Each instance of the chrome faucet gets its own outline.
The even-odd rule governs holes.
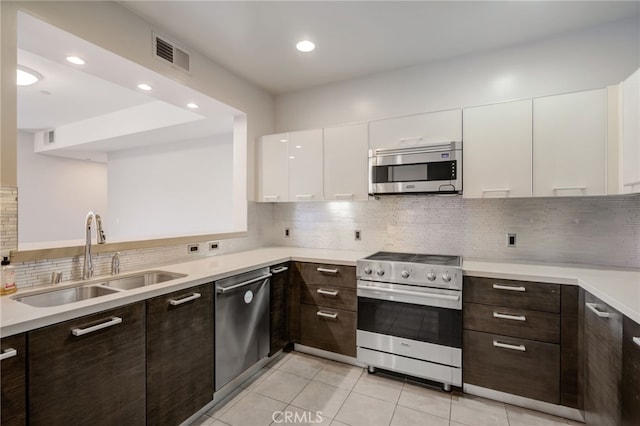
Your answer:
[[[96,222],[96,236],[98,244],[104,244],[106,239],[102,227],[101,218],[99,214],[93,211],[89,211],[86,217],[85,224],[85,233],[86,237],[85,250],[82,279],[85,280],[92,278],[94,272],[93,267],[91,253],[91,228],[94,221]]]

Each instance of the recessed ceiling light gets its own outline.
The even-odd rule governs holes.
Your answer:
[[[314,50],[316,45],[312,42],[308,40],[302,40],[296,44],[296,48],[300,51],[303,52],[310,52]]]
[[[16,84],[19,86],[28,86],[33,84],[42,79],[42,75],[35,71],[24,66],[18,65],[17,68],[17,77]]]
[[[193,103],[189,103],[188,102],[187,107],[193,109],[197,109],[199,106],[197,104]]]
[[[76,65],[84,65],[85,63],[86,62],[82,59],[76,56],[69,56],[65,59],[69,62]]]
[[[137,85],[138,88],[145,91],[150,91],[152,89],[150,85],[143,83]]]

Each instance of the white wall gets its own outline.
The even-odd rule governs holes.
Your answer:
[[[17,175],[19,191],[18,208],[20,213],[18,224],[19,248],[24,249],[30,243],[37,243],[45,241],[84,240],[84,224],[86,213],[90,210],[95,210],[103,214],[107,208],[107,164],[87,161],[83,161],[34,153],[33,134],[19,130],[18,135],[17,151],[19,165]]]
[[[167,237],[229,232],[233,224],[233,193],[231,185],[233,172],[233,134],[223,134],[204,139],[163,144],[109,153],[108,170],[108,212],[103,218],[110,241]]]
[[[276,132],[298,130],[426,112],[550,94],[597,88],[620,82],[638,68],[640,61],[640,25],[637,20],[630,19],[591,29],[520,46],[450,59],[283,95],[276,98]]]

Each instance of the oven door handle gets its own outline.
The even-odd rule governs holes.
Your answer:
[[[458,295],[453,295],[443,294],[424,292],[418,292],[403,290],[391,289],[376,287],[369,287],[361,286],[357,288],[362,290],[366,290],[376,292],[378,291],[383,292],[406,295],[412,296],[425,297],[436,299],[454,301],[458,301],[461,297]]]

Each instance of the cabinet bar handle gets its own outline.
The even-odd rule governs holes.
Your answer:
[[[321,311],[317,311],[317,316],[324,317],[328,318],[335,319],[338,317],[338,313],[330,313]]]
[[[350,193],[348,193],[343,194],[335,194],[335,198],[338,199],[350,199],[354,198],[354,194]]]
[[[504,343],[494,340],[493,341],[493,346],[496,347],[513,350],[519,351],[523,351],[522,352],[526,351],[526,347],[523,345],[513,345]]]
[[[633,186],[640,185],[640,180],[636,181],[634,181],[622,184],[624,185],[622,186]]]
[[[313,198],[313,195],[311,194],[305,194],[301,195],[296,195],[295,197],[299,199],[309,199]]]
[[[323,273],[336,274],[338,273],[338,269],[329,269],[325,268],[319,267],[318,266],[317,271]]]
[[[279,196],[277,195],[267,195],[262,197],[264,198],[262,199],[269,200],[275,200],[279,199]]]
[[[503,188],[505,189],[484,189],[481,191],[482,193],[491,192],[510,192],[511,190],[507,188]]]
[[[595,303],[586,303],[585,305],[600,318],[608,318],[612,315],[610,313],[603,310]]]
[[[189,296],[179,299],[170,299],[169,301],[170,305],[175,306],[180,305],[187,302],[195,300],[201,297],[201,293],[194,293],[190,296]]]
[[[564,187],[553,187],[552,189],[553,191],[572,190],[579,190],[583,191],[587,189],[587,187],[585,186],[568,186]]]
[[[97,324],[97,325],[85,328],[77,328],[70,330],[74,336],[81,336],[87,334],[106,328],[122,323],[122,318],[118,317],[112,317],[110,320],[103,323]]]
[[[493,289],[504,290],[512,291],[525,292],[526,288],[523,286],[510,286],[497,284],[493,284]]]
[[[526,317],[523,315],[514,315],[504,314],[496,312],[493,312],[493,317],[495,318],[512,320],[519,321],[526,321]]]
[[[9,348],[5,350],[0,355],[0,361],[4,360],[17,356],[17,350],[13,348]]]
[[[280,267],[272,269],[271,272],[273,274],[275,274],[287,271],[290,268],[282,266],[284,267]]]
[[[332,291],[326,290],[319,288],[321,289],[317,289],[317,293],[319,294],[331,296],[337,296],[339,291],[337,290]]]
[[[633,337],[633,342],[638,346],[640,346],[640,337]]]

